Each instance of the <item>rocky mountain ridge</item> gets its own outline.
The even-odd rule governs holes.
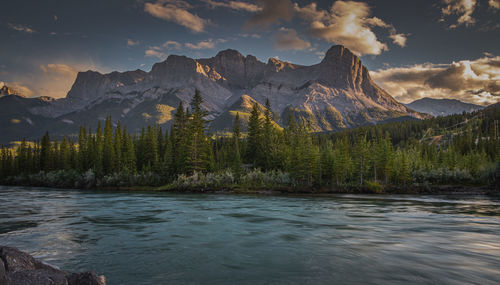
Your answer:
[[[210,127],[214,131],[230,129],[231,119],[235,114],[234,109],[238,102],[253,100],[263,105],[268,98],[276,117],[276,123],[283,126],[291,113],[295,118],[308,124],[313,131],[333,131],[405,117],[422,118],[426,116],[405,107],[398,102],[373,82],[368,71],[357,56],[343,46],[332,46],[320,63],[309,66],[298,65],[271,58],[265,63],[250,55],[244,56],[236,50],[223,50],[212,58],[194,59],[185,56],[171,55],[164,61],[154,64],[150,72],[140,70],[103,74],[93,71],[80,72],[66,98],[60,99],[29,107],[29,111],[32,115],[50,119],[50,124],[38,127],[61,134],[75,134],[78,126],[84,124],[95,128],[97,121],[111,115],[115,121],[119,120],[128,126],[130,130],[136,130],[144,125],[151,124],[169,125],[174,111],[181,101],[187,106],[197,88],[204,99],[203,107],[209,111],[208,118],[214,122]],[[216,119],[220,116],[226,117],[224,124]],[[238,106],[239,111],[245,111]]]

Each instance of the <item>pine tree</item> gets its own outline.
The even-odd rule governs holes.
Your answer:
[[[51,144],[50,137],[48,132],[46,132],[41,141],[41,149],[40,166],[41,170],[46,171],[50,171],[52,167],[52,149]]]
[[[202,118],[208,115],[206,111],[202,109],[201,105],[203,101],[201,95],[197,89],[190,105],[192,111],[189,122],[189,140],[188,142],[190,154],[188,160],[189,168],[191,172],[202,172],[208,169],[208,151],[210,151],[207,138],[205,134],[205,125],[206,121]]]
[[[402,160],[400,174],[401,172],[400,178],[402,182],[404,187],[406,187],[408,183],[409,183],[411,179],[410,166],[407,153],[404,151],[402,151]]]
[[[265,111],[264,116],[264,122],[262,131],[263,133],[261,145],[262,145],[262,165],[265,170],[268,170],[272,168],[273,156],[273,143],[274,129],[272,116],[272,112],[269,100],[270,99],[266,99]]]
[[[118,121],[117,124],[114,137],[114,144],[115,162],[115,166],[114,171],[120,173],[123,167],[123,147],[124,141],[123,143],[122,129],[120,121]]]
[[[115,149],[113,141],[113,129],[111,117],[107,117],[105,124],[102,157],[102,162],[104,174],[109,174],[113,172],[115,168]]]
[[[131,136],[127,134],[126,128],[125,130],[124,128],[123,137],[124,144],[123,147],[123,168],[126,173],[132,174],[136,173],[137,168],[136,165],[136,158],[134,144]]]
[[[170,138],[172,142],[172,156],[170,169],[172,174],[176,174],[185,173],[187,169],[188,149],[187,141],[188,137],[188,119],[185,112],[183,105],[181,100],[174,116],[174,120]]]
[[[149,170],[155,169],[159,166],[158,151],[158,142],[155,130],[152,126],[148,126],[145,136],[143,139],[143,165]]]
[[[360,185],[364,185],[364,179],[365,175],[368,165],[368,153],[369,147],[364,134],[360,134],[354,148],[354,162],[356,166]]]
[[[344,184],[350,177],[351,171],[351,158],[349,148],[349,144],[347,138],[343,138],[335,142],[334,151],[334,166],[333,164],[334,171],[334,175],[337,186]]]
[[[16,161],[17,167],[17,172],[22,173],[29,173],[29,163],[30,163],[28,159],[28,145],[26,139],[23,139],[20,145],[18,146],[16,155],[17,157]]]
[[[249,120],[248,127],[248,141],[247,156],[247,160],[255,166],[261,166],[260,160],[262,157],[262,144],[261,146],[262,140],[262,123],[260,117],[260,112],[257,103],[254,103]]]
[[[71,168],[71,152],[70,145],[66,137],[65,135],[60,145],[60,167],[63,169],[67,170]]]
[[[93,157],[92,161],[93,160],[95,172],[99,175],[103,175],[103,149],[104,147],[102,130],[100,120],[98,123],[97,131],[94,138]]]
[[[87,134],[87,131],[85,126],[81,127],[80,128],[78,140],[78,169],[82,172],[88,170],[89,166],[88,150],[89,150]]]
[[[241,124],[239,116],[239,113],[236,113],[233,126],[233,138],[232,136],[233,144],[233,149],[232,168],[233,172],[236,176],[238,178],[240,177],[243,171],[241,157],[240,152]]]

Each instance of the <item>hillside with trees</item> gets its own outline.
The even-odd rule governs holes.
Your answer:
[[[189,107],[184,107],[182,101],[175,112],[173,126],[167,131],[156,125],[145,127],[138,133],[129,133],[126,127],[108,117],[95,131],[82,126],[77,138],[66,137],[59,141],[52,140],[48,132],[37,142],[23,141],[14,148],[2,147],[0,159],[0,184],[82,188],[123,187],[139,186],[148,189],[197,191],[204,190],[273,189],[288,191],[360,191],[379,192],[396,190],[429,189],[434,186],[447,185],[489,186],[498,184],[500,152],[499,128],[500,110],[494,107],[476,112],[429,119],[421,121],[404,121],[357,128],[334,133],[313,133],[292,111],[288,115],[286,128],[276,126],[273,110],[268,101],[265,107],[254,104],[248,119],[248,131],[243,133],[239,113],[235,116],[232,135],[228,136],[217,136],[207,133],[206,111],[201,107],[203,97],[196,91]]]

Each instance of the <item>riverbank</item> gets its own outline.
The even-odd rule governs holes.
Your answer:
[[[177,188],[162,186],[158,187],[144,186],[120,187],[100,187],[92,188],[91,190],[116,192],[114,191],[135,192],[152,192],[198,194],[220,194],[243,195],[312,195],[337,194],[362,194],[385,195],[395,194],[418,195],[491,195],[496,196],[500,195],[500,190],[490,186],[475,186],[453,185],[432,185],[434,186],[418,187],[414,186],[410,187],[400,188],[392,186],[387,187],[381,190],[374,191],[366,187],[359,187],[329,188],[325,187],[319,188],[312,188],[303,187],[299,188],[287,187],[280,187],[246,188],[236,186],[232,187],[214,188],[207,187],[187,188]]]
[[[195,173],[191,175],[179,175],[172,181],[151,173],[145,173],[130,175],[124,173],[108,176],[98,176],[90,170],[82,174],[74,170],[64,170],[48,172],[40,172],[36,174],[11,176],[0,180],[0,185],[61,188],[102,190],[111,191],[150,191],[192,193],[256,194],[326,194],[330,193],[353,194],[494,194],[500,193],[500,188],[495,183],[496,178],[492,177],[487,183],[479,180],[466,180],[455,178],[450,180],[442,179],[437,181],[417,180],[403,184],[395,183],[383,183],[382,181],[364,180],[362,184],[356,183],[343,183],[339,185],[326,180],[321,183],[308,183],[296,179],[286,172],[278,171],[263,172],[255,169],[236,176],[231,170],[214,173]]]
[[[152,192],[198,194],[220,194],[243,195],[309,195],[340,194],[360,194],[383,195],[399,194],[408,195],[485,195],[500,196],[500,189],[491,186],[465,185],[424,185],[426,186],[415,185],[404,187],[389,186],[378,189],[374,189],[367,187],[357,187],[353,186],[339,187],[323,187],[319,188],[309,187],[242,187],[238,186],[214,187],[191,187],[176,188],[169,185],[159,186],[111,186],[89,187],[72,187],[57,185],[31,185],[27,184],[17,185],[8,184],[4,185],[0,184],[0,186],[29,187],[58,188],[66,188],[78,190],[88,190],[108,192]]]

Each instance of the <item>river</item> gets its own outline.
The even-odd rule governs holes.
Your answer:
[[[481,196],[407,196],[379,195],[275,196],[107,192],[0,186],[0,245],[14,246],[66,271],[81,271],[94,270],[106,276],[108,284],[372,284],[498,284],[500,280],[500,198]]]

